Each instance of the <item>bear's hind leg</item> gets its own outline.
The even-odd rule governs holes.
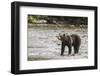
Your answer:
[[[78,54],[79,50],[79,47],[74,46],[74,54]]]

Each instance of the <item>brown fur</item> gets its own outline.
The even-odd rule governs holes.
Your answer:
[[[63,55],[65,48],[65,46],[68,46],[69,50],[69,53],[68,53],[70,56],[72,49],[72,45],[74,48],[74,54],[78,53],[79,51],[80,46],[81,42],[81,39],[78,35],[74,34],[70,35],[62,34],[63,35],[59,34],[60,35],[56,37],[62,42],[61,49],[61,55]]]

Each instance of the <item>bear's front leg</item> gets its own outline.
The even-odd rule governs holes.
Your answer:
[[[65,49],[65,45],[62,41],[61,50],[61,55],[62,57]]]
[[[72,45],[68,46],[69,50],[68,55],[70,55],[72,51],[72,46],[70,46]]]

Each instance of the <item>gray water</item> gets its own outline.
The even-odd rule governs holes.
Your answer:
[[[28,61],[39,60],[44,60],[59,59],[77,59],[88,58],[88,38],[87,29],[74,28],[74,29],[62,27],[57,28],[55,27],[30,27],[32,28],[28,28],[28,36],[27,34],[28,38],[28,47],[27,45],[28,51]],[[79,54],[78,54],[74,56],[69,55],[71,56],[66,55],[68,54],[68,50],[67,46],[66,46],[64,54],[64,56],[62,56],[60,55],[61,51],[61,41],[56,38],[57,35],[58,37],[59,33],[67,33],[71,35],[72,34],[76,34],[80,36],[81,38],[81,40],[82,42],[80,47]],[[72,50],[72,55],[73,53],[73,48]]]

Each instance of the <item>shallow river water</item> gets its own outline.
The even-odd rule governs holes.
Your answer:
[[[88,58],[88,38],[87,29],[73,28],[75,29],[65,28],[58,28],[48,27],[50,28],[46,27],[32,27],[27,29],[29,30],[27,31],[28,35],[27,34],[28,42],[27,40],[28,46],[27,45],[28,51],[28,61],[37,60],[43,60],[58,59],[77,59],[84,58]],[[64,56],[62,56],[60,55],[61,51],[61,41],[56,38],[57,35],[58,37],[59,33],[67,33],[71,35],[72,34],[76,34],[80,36],[81,38],[81,44],[79,52],[80,53],[74,56],[70,56],[66,55],[68,54],[68,50],[67,46],[66,46],[64,54]],[[73,50],[72,48],[72,52],[73,54]]]

